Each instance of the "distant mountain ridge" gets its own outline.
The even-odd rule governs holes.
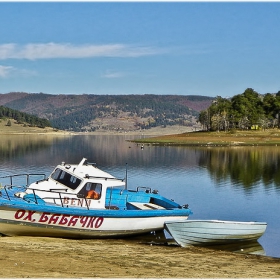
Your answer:
[[[147,129],[152,127],[178,124],[182,125],[191,126],[195,124],[200,111],[207,109],[211,104],[214,99],[213,97],[189,95],[188,96],[174,95],[96,95],[92,94],[72,95],[61,95],[38,93],[11,92],[4,94],[0,94],[0,105],[23,112],[35,115],[39,117],[48,119],[54,127],[61,129],[72,131],[94,131],[99,129],[108,130],[128,130]]]

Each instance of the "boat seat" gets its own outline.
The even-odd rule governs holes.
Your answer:
[[[165,208],[155,204],[151,203],[146,203],[134,202],[130,202],[128,203],[139,209],[144,210],[150,210],[165,209]]]

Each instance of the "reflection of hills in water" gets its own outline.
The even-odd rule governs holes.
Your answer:
[[[181,172],[190,172],[191,168],[195,166],[206,167],[212,177],[218,184],[230,180],[235,188],[240,187],[249,192],[259,183],[263,183],[266,188],[275,188],[280,191],[280,172],[277,171],[280,164],[280,151],[279,147],[219,147],[215,148],[195,147],[187,147],[153,146],[145,145],[143,150],[139,145],[126,141],[130,137],[120,136],[90,136],[76,136],[70,137],[56,144],[53,148],[52,160],[58,155],[60,155],[56,162],[61,161],[61,155],[68,155],[68,158],[63,158],[64,161],[70,160],[74,162],[80,161],[82,155],[92,161],[96,162],[98,166],[105,167],[108,172],[112,169],[120,168],[124,169],[126,162],[130,166],[141,170],[142,166],[150,171],[160,168],[166,168],[171,172],[173,168],[179,173],[178,166]]]
[[[50,146],[53,142],[54,137],[53,136],[43,135],[2,135],[0,139],[0,154],[1,160],[2,160],[19,157],[19,156],[23,156],[28,154],[37,152],[40,150]]]
[[[207,169],[218,188],[227,181],[231,181],[234,188],[241,188],[248,192],[252,191],[258,184],[263,183],[265,190],[274,189],[280,192],[280,172],[278,172],[280,161],[280,151],[279,147],[218,147],[214,148],[196,147],[187,147],[153,146],[145,145],[143,149],[134,143],[125,141],[134,137],[126,136],[116,136],[108,135],[104,136],[86,135],[82,135],[67,137],[57,137],[50,135],[3,135],[0,139],[0,161],[4,162],[5,159],[20,158],[25,165],[29,163],[39,166],[46,163],[51,166],[54,166],[62,161],[70,163],[75,163],[80,161],[82,157],[86,157],[92,162],[96,162],[98,167],[103,168],[109,172],[113,170],[118,172],[122,175],[113,174],[117,176],[123,176],[126,163],[131,171],[134,167],[140,174],[142,171],[142,166],[145,172],[160,172],[159,168],[163,169],[165,173],[171,172],[175,170],[183,176],[190,176],[193,167],[199,166]]]
[[[73,149],[77,149],[82,144],[83,150],[86,154],[90,154],[101,166],[104,162],[109,162],[113,165],[123,164],[130,161],[133,163],[137,161],[138,166],[142,165],[153,168],[158,162],[158,167],[163,165],[171,167],[175,165],[186,169],[195,165],[206,167],[217,181],[223,181],[229,178],[236,183],[242,182],[247,187],[253,186],[256,182],[261,181],[266,185],[274,183],[280,187],[280,174],[277,169],[280,164],[280,151],[279,147],[224,147],[215,148],[193,147],[186,147],[154,146],[144,145],[143,151],[140,145],[126,141],[125,137],[119,136],[96,136],[86,136],[82,137],[78,136],[72,139]]]
[[[207,168],[212,176],[218,183],[229,179],[236,185],[240,185],[241,182],[244,188],[248,191],[254,187],[254,185],[260,182],[266,187],[272,184],[275,184],[276,189],[280,190],[280,174],[279,170],[280,160],[280,151],[279,147],[237,147],[233,148],[223,148],[203,149],[200,156],[199,165]]]
[[[154,168],[158,166],[162,166],[163,163],[169,166],[174,165],[173,155],[176,159],[176,166],[181,163],[184,166],[193,166],[197,161],[196,150],[182,147],[159,147],[145,144],[143,149],[141,149],[141,145],[127,141],[134,138],[133,137],[117,135],[118,136],[106,135],[98,136],[90,135],[88,136],[74,136],[70,139],[71,143],[71,149],[78,151],[82,147],[83,154],[93,161],[97,162],[99,166],[105,165],[110,161],[110,166],[117,165],[125,166],[126,162],[134,164],[136,161],[138,167],[142,165],[146,167]],[[68,149],[66,145],[61,145],[62,153]]]

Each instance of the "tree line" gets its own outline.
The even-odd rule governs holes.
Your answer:
[[[70,95],[36,93],[13,92],[5,94],[1,104],[10,108],[16,110],[48,119],[54,128],[72,131],[92,131],[100,129],[111,129],[112,126],[117,129],[127,129],[128,125],[130,129],[147,129],[156,126],[164,126],[177,124],[187,126],[192,126],[198,117],[200,111],[206,109],[213,99],[213,97],[190,95],[186,96],[180,95],[154,95],[150,94],[136,95],[96,95],[92,94]],[[0,93],[0,100],[2,96]]]
[[[181,104],[184,97],[176,96],[136,95],[121,95],[115,96],[106,95],[102,96],[93,96],[95,99],[93,103],[86,107],[84,106],[74,108],[68,107],[61,108],[59,109],[61,116],[55,111],[56,118],[52,118],[51,120],[53,127],[65,130],[82,131],[84,130],[93,131],[99,128],[89,125],[91,121],[97,118],[101,119],[112,118],[110,117],[117,118],[123,113],[127,113],[127,117],[134,117],[139,119],[139,122],[135,122],[135,127],[138,127],[142,129],[147,129],[158,126],[163,126],[179,124],[184,125],[190,123],[191,117],[198,117],[198,112],[190,109],[187,105]],[[190,99],[196,101],[206,97],[192,97],[191,95]]]
[[[243,130],[254,129],[280,128],[280,90],[276,93],[267,93],[263,95],[260,94],[251,88],[248,88],[241,94],[236,95],[231,98],[223,98],[219,96],[214,100],[208,109],[201,111],[198,118],[204,129],[208,131],[227,131],[231,129],[239,129]]]
[[[52,127],[51,123],[46,119],[42,118],[22,112],[9,108],[2,106],[0,106],[0,119],[3,119],[8,118],[16,120],[18,124],[28,124],[29,126],[43,128],[48,127]],[[11,121],[10,123],[8,120],[7,125],[11,125]]]

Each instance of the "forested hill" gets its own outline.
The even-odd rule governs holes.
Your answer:
[[[3,119],[8,119],[7,123],[7,127],[11,125],[10,119],[14,119],[18,124],[30,125],[28,126],[43,128],[47,127],[51,127],[51,123],[46,119],[42,118],[16,110],[2,106],[0,106],[0,120]]]
[[[10,92],[12,93],[0,94],[0,105],[48,119],[55,128],[73,131],[93,131],[98,129],[115,130],[134,130],[159,126],[174,125],[178,124],[188,126],[192,126],[196,123],[199,112],[209,107],[214,98],[210,97],[189,95],[190,96],[168,95],[94,95],[89,94],[77,95],[61,95],[38,93]]]

